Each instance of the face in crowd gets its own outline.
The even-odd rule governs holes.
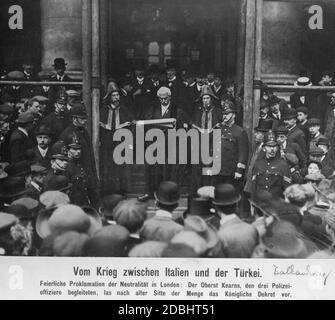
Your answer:
[[[204,95],[202,98],[202,102],[204,107],[207,108],[211,107],[211,96],[207,95]]]
[[[167,75],[167,79],[170,81],[173,80],[176,75],[176,71],[174,70],[167,70],[166,75]]]
[[[257,131],[257,129],[254,133],[256,145],[257,144],[263,143],[264,137],[264,132],[260,131]]]
[[[70,147],[68,151],[68,155],[70,159],[80,159],[82,152],[81,148],[74,148]]]
[[[116,107],[118,107],[120,104],[120,96],[119,92],[113,92],[112,94],[111,92],[110,99],[110,100],[113,106],[114,105]]]
[[[311,136],[315,136],[319,131],[320,130],[320,126],[309,126],[309,131],[311,135]]]
[[[37,135],[36,137],[37,143],[40,148],[44,150],[47,149],[50,143],[50,137],[48,135],[44,135],[40,134],[42,135]]]
[[[65,73],[66,68],[64,67],[58,67],[60,68],[56,68],[55,70],[58,76],[59,75],[61,78]]]
[[[321,171],[319,167],[316,163],[310,163],[308,167],[308,172],[309,176],[311,174],[317,174],[321,173]]]
[[[273,104],[270,106],[271,113],[272,112],[274,114],[278,114],[280,110],[280,105],[277,103]]]
[[[57,114],[61,114],[65,113],[66,108],[66,104],[56,102],[55,105],[55,113]]]
[[[307,121],[308,115],[302,112],[298,112],[297,115],[297,121],[298,119],[299,123],[303,123],[306,119]]]
[[[265,154],[267,158],[273,158],[275,157],[278,150],[278,146],[277,145],[275,146],[268,146],[268,145],[264,147]]]
[[[53,159],[52,161],[51,159],[51,165],[54,170],[65,171],[67,169],[68,165],[68,160],[57,159]]]
[[[166,92],[162,93],[159,93],[158,97],[160,102],[162,106],[167,106],[169,105],[171,100],[171,96]]]
[[[285,126],[289,129],[293,127],[296,123],[297,119],[295,118],[291,118],[293,119],[285,119],[284,122]]]
[[[279,145],[283,145],[287,139],[287,136],[285,134],[281,134],[281,133],[277,135],[277,139],[276,139]]]
[[[0,120],[0,134],[3,136],[7,135],[10,129],[10,125],[9,122],[2,120]]]
[[[77,117],[73,117],[73,124],[77,127],[84,128],[86,126],[87,122],[87,118]]]

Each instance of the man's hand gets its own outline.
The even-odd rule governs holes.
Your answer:
[[[242,178],[242,174],[241,174],[237,172],[235,172],[234,175],[234,179],[237,180],[238,180]]]

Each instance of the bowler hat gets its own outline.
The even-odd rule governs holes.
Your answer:
[[[307,126],[311,127],[309,126],[320,126],[321,124],[321,123],[320,119],[316,118],[312,118],[308,120],[307,125]]]
[[[174,205],[178,204],[180,197],[180,193],[178,185],[174,182],[170,181],[164,181],[160,183],[160,184],[157,191],[154,194],[155,199],[160,203],[164,205]]]
[[[55,61],[54,62],[53,67],[55,67],[55,69],[60,68],[65,68],[65,67],[67,64],[63,58],[57,58],[53,60]]]
[[[22,177],[27,175],[31,173],[31,168],[29,163],[25,160],[21,161],[11,164],[4,169],[9,176],[14,177]]]
[[[266,146],[275,147],[273,146],[278,146],[278,143],[275,138],[276,138],[274,133],[271,131],[270,131],[266,133],[264,137],[263,145]]]
[[[112,218],[113,216],[113,211],[114,209],[120,201],[125,200],[125,196],[120,194],[110,194],[112,195],[105,196],[102,200],[102,207],[103,213],[106,218]]]
[[[52,136],[52,133],[50,128],[44,125],[40,125],[38,129],[35,132],[35,136],[42,135],[46,135],[50,137]]]
[[[8,73],[8,76],[9,80],[19,81],[24,79],[25,77],[24,78],[24,73],[20,71],[12,71]]]
[[[20,113],[18,117],[17,122],[20,124],[31,123],[35,121],[33,112],[29,111],[25,111],[25,112]]]
[[[220,184],[216,186],[215,185],[214,198],[212,202],[214,205],[225,206],[231,205],[235,204],[241,200],[241,196],[236,190],[233,185],[229,184]]]
[[[317,147],[319,145],[324,145],[329,147],[330,145],[330,141],[326,138],[321,137],[316,143]]]
[[[197,102],[200,101],[200,100],[204,95],[208,95],[212,97],[213,98],[218,100],[219,99],[213,92],[212,88],[210,86],[206,85],[205,85],[201,88],[201,92],[200,95],[196,100]]]
[[[306,87],[312,86],[312,82],[311,82],[310,78],[306,77],[300,77],[294,82],[294,86],[301,86],[305,87],[308,86]]]
[[[254,129],[255,131],[266,132],[272,129],[273,121],[272,119],[260,119],[257,127]]]
[[[22,218],[33,218],[32,215],[33,212],[37,210],[39,206],[39,202],[36,200],[28,197],[24,197],[19,199],[18,199],[11,203],[11,206],[20,205],[24,206],[26,209],[28,214],[29,215]]]
[[[57,159],[64,160],[64,161],[68,160],[68,151],[65,145],[64,141],[58,141],[52,146],[51,151],[51,159]]]
[[[282,120],[287,120],[292,119],[297,117],[297,111],[293,108],[289,108],[291,109],[287,109],[285,113],[283,113],[282,118]]]
[[[3,199],[8,199],[16,197],[22,195],[26,192],[25,185],[25,179],[21,177],[9,177],[5,179],[4,179],[0,187],[0,198]]]
[[[71,111],[71,113],[72,117],[75,117],[87,119],[87,112],[85,107],[83,103],[77,102],[72,106]]]
[[[269,106],[274,106],[272,105],[279,104],[281,101],[281,99],[274,95],[273,95],[268,101]]]
[[[55,175],[49,180],[48,180],[44,187],[45,191],[57,191],[64,192],[68,190],[72,187],[72,185],[67,177],[63,175]]]
[[[288,131],[287,127],[283,126],[278,126],[274,131],[277,135],[280,134],[282,134],[287,135]]]

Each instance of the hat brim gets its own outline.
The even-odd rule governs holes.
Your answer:
[[[310,81],[307,85],[301,85],[297,83],[299,82],[295,81],[294,84],[294,86],[304,88],[305,87],[309,87],[313,85]]]
[[[178,200],[173,202],[169,202],[159,199],[156,192],[154,192],[154,196],[155,200],[164,205],[173,205],[178,204],[179,200],[178,198]]]
[[[203,96],[207,95],[217,100],[219,100],[219,99],[216,95],[207,93],[203,94],[202,94],[194,101],[199,102],[202,98]]]
[[[49,222],[48,222],[53,212],[53,210],[45,209],[43,210],[41,210],[37,217],[36,221],[35,226],[36,231],[39,237],[43,239],[50,235],[51,235],[51,231],[49,227]]]
[[[22,195],[26,193],[26,190],[25,189],[21,191],[13,194],[8,194],[0,193],[0,199],[8,199]]]
[[[241,195],[238,195],[236,199],[229,201],[221,201],[223,202],[213,200],[212,203],[215,205],[222,205],[220,206],[231,205],[237,203],[241,200]]]

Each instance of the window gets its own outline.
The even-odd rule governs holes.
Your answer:
[[[172,57],[172,43],[169,42],[164,45],[164,63],[166,63],[166,61],[171,59]]]
[[[156,64],[160,63],[159,62],[159,46],[158,42],[150,42],[148,48],[148,61],[149,65]]]

